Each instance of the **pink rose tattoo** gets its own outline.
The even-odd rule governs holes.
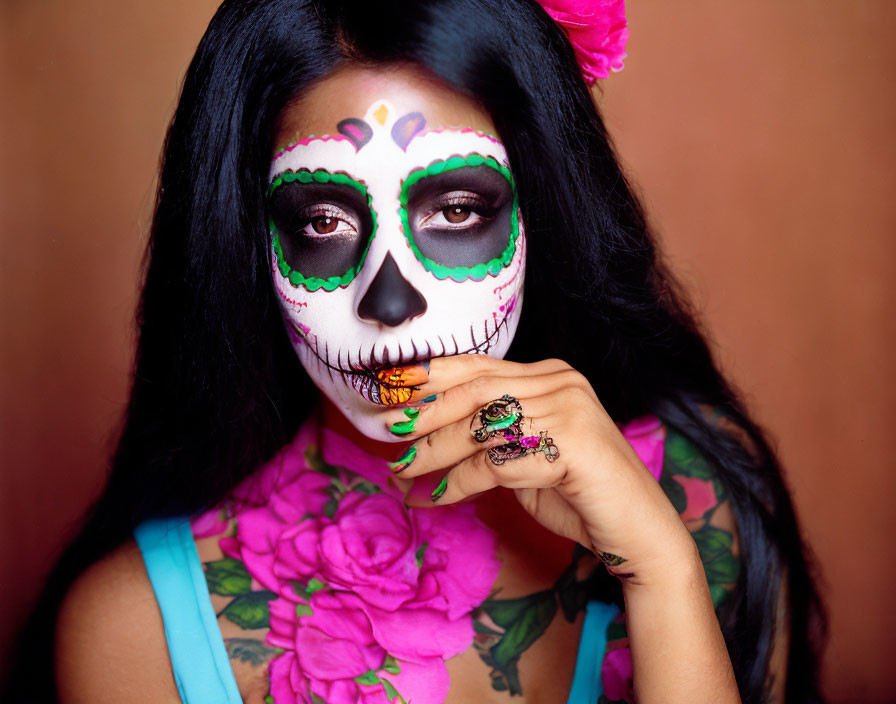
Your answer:
[[[335,433],[306,426],[286,449],[235,492],[240,498],[228,519],[235,519],[235,534],[218,541],[225,554],[242,561],[253,584],[270,593],[268,645],[283,651],[269,664],[271,696],[276,704],[331,704],[405,702],[436,704],[446,699],[450,683],[444,661],[470,648],[473,638],[472,611],[487,598],[500,567],[495,534],[477,519],[472,505],[406,509],[398,492],[387,484],[392,476],[385,461],[363,454]],[[218,512],[196,518],[195,527],[214,534],[223,524]],[[330,464],[316,452],[319,434],[328,459],[350,464],[351,469]]]

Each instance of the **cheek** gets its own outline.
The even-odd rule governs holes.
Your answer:
[[[274,269],[274,286],[288,335],[294,347],[298,348],[307,343],[316,348],[325,345],[329,331],[342,329],[353,320],[351,294],[348,290],[351,286],[328,291],[321,289],[312,292],[301,286],[294,287]]]
[[[427,314],[420,319],[416,331],[426,339],[433,341],[433,349],[440,350],[442,344],[447,354],[474,351],[501,356],[508,346],[516,329],[522,305],[522,292],[525,274],[526,242],[521,230],[516,251],[510,263],[495,276],[487,276],[479,281],[471,280],[457,282],[450,279],[438,280],[428,272],[416,279],[428,305]]]
[[[518,252],[506,270],[506,278],[492,288],[497,308],[498,315],[510,315],[519,313],[518,306],[521,305],[522,291],[525,276],[527,243],[522,222],[520,222],[519,229]]]
[[[308,302],[301,294],[295,291],[290,291],[287,284],[284,291],[284,281],[275,281],[275,289],[278,295],[280,308],[290,340],[294,346],[306,342],[313,333],[307,323],[308,313],[307,315]]]

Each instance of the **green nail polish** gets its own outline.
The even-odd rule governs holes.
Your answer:
[[[438,501],[444,494],[447,488],[447,476],[445,476],[433,492],[430,499],[434,502]]]
[[[390,463],[390,468],[395,474],[399,473],[408,467],[412,463],[416,456],[417,452],[417,447],[413,445],[406,449],[402,456],[394,462]]]
[[[420,412],[419,408],[412,407],[404,408],[404,412],[407,417],[411,419],[415,419],[419,416]]]
[[[415,418],[410,418],[409,420],[393,423],[390,427],[390,432],[396,435],[403,436],[412,433],[417,419]]]

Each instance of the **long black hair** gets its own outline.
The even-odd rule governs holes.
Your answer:
[[[481,104],[491,115],[508,152],[529,240],[526,305],[509,357],[523,362],[559,356],[588,377],[607,411],[618,423],[651,412],[688,437],[714,465],[729,494],[738,525],[742,564],[739,581],[720,618],[744,702],[759,702],[763,696],[781,581],[769,578],[771,565],[786,573],[789,626],[788,702],[817,699],[817,649],[811,635],[824,622],[793,512],[774,454],[717,368],[690,311],[658,256],[641,208],[626,179],[563,32],[534,0],[227,0],[215,15],[190,66],[166,141],[138,316],[139,336],[130,399],[107,487],[52,574],[17,650],[18,660],[5,702],[54,700],[50,671],[53,626],[61,599],[78,573],[128,538],[137,524],[150,517],[197,512],[212,506],[288,440],[313,404],[316,392],[293,354],[282,325],[269,272],[264,189],[277,116],[289,100],[342,64],[417,64]],[[700,409],[708,403],[738,425],[749,441],[744,444],[709,421]]]

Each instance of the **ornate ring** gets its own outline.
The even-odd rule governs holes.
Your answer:
[[[522,409],[518,400],[511,395],[505,394],[499,399],[489,402],[474,414],[471,424],[471,434],[477,442],[482,443],[491,438],[499,435],[508,439],[521,437],[523,435],[520,425],[523,419]],[[474,427],[478,420],[480,426]]]
[[[537,436],[523,436],[511,437],[505,436],[508,441],[506,444],[487,449],[486,453],[490,461],[496,465],[500,465],[509,460],[517,459],[526,455],[543,452],[548,462],[554,462],[559,456],[559,448],[553,443],[553,439],[547,436],[547,431],[540,431]]]

